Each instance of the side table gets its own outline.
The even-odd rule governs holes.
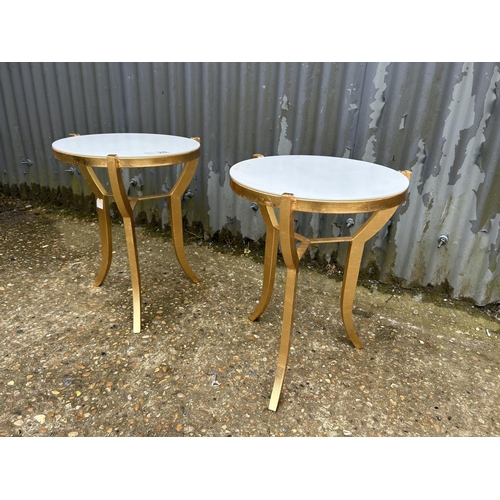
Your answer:
[[[100,286],[106,277],[111,264],[112,248],[112,240],[109,201],[113,197],[123,219],[132,284],[133,304],[133,331],[138,334],[141,330],[141,288],[138,255],[133,211],[138,201],[162,198],[168,198],[170,213],[173,243],[177,258],[184,271],[193,282],[197,282],[198,278],[190,267],[185,256],[183,238],[181,198],[192,179],[197,166],[200,153],[200,143],[199,138],[192,139],[174,136],[157,134],[117,133],[113,134],[75,135],[55,141],[52,145],[53,152],[56,159],[79,167],[82,174],[96,198],[101,244],[102,259],[99,271],[93,286]],[[121,169],[168,166],[182,164],[182,169],[173,188],[167,193],[154,194],[134,197],[129,196],[123,182]],[[96,174],[94,168],[107,168],[111,189],[109,193]]]
[[[258,204],[266,225],[266,236],[263,287],[259,302],[249,318],[254,321],[267,309],[273,289],[278,245],[279,241],[286,268],[286,279],[281,340],[275,379],[270,401],[269,409],[276,411],[284,381],[290,348],[299,261],[310,244],[346,242],[348,246],[340,302],[343,322],[349,337],[355,347],[363,347],[355,331],[352,316],[353,301],[365,242],[373,236],[385,225],[401,203],[405,201],[411,175],[409,171],[399,172],[389,168],[368,162],[335,157],[291,155],[266,157],[255,154],[253,158],[233,165],[230,170],[230,185],[235,193]],[[294,212],[341,214],[372,213],[365,223],[350,236],[326,238],[307,238],[294,231]],[[279,208],[279,221],[275,213],[274,208]],[[301,242],[297,248],[296,241]]]

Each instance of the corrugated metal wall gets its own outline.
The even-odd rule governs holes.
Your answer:
[[[230,190],[228,172],[231,165],[256,153],[267,155],[308,154],[341,156],[362,159],[413,172],[408,199],[393,218],[392,222],[366,245],[363,267],[380,270],[380,279],[399,278],[405,283],[423,285],[448,283],[455,297],[470,297],[480,305],[500,301],[500,112],[497,102],[500,86],[500,63],[39,63],[0,63],[0,188],[22,193],[58,196],[63,192],[82,197],[91,194],[79,173],[53,159],[50,143],[71,133],[142,132],[201,137],[202,151],[197,174],[190,188],[194,196],[184,201],[187,220],[202,224],[207,236],[223,229],[257,241],[265,234],[261,215]],[[324,236],[348,232],[343,216],[299,214],[298,230],[305,234]],[[175,176],[167,170],[143,173],[143,192],[156,192],[171,186]],[[332,245],[311,250],[311,255],[333,256],[342,265],[346,245]],[[168,212],[164,202],[139,206],[149,218],[156,217],[168,223]],[[448,236],[449,242],[438,249],[437,240],[442,233]],[[357,216],[355,224],[360,224],[366,216]]]

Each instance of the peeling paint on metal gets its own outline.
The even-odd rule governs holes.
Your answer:
[[[385,103],[384,93],[387,88],[387,83],[385,82],[385,78],[388,74],[387,69],[390,63],[385,63],[379,63],[377,69],[376,76],[374,81],[374,85],[377,90],[375,94],[375,100],[371,103],[370,107],[373,111],[370,117],[371,121],[368,127],[373,130],[377,128]]]
[[[474,296],[480,305],[488,300],[486,292],[488,285],[495,277],[490,268],[496,269],[498,250],[493,248],[492,238],[496,242],[497,231],[490,235],[485,233],[479,238],[472,235],[472,223],[476,220],[477,192],[479,185],[484,182],[485,174],[477,161],[485,140],[484,132],[496,98],[495,89],[500,77],[498,67],[493,71],[481,110],[477,110],[476,96],[472,94],[474,71],[474,64],[464,64],[460,79],[454,86],[443,130],[444,141],[438,168],[418,187],[425,210],[421,212],[415,204],[402,215],[395,243],[402,246],[413,237],[415,244],[408,255],[397,253],[394,270],[412,283],[422,271],[418,261],[419,255],[426,255],[424,283],[438,284],[446,279],[453,288],[455,296]],[[474,126],[476,111],[481,112],[476,130],[467,143],[464,158],[457,158],[457,151],[464,131]],[[419,142],[420,157],[413,168],[413,180],[421,180],[424,162],[423,143]],[[439,234],[448,234],[451,242],[438,249],[435,242]],[[458,165],[457,174],[452,176],[452,168]],[[471,275],[475,276],[475,283],[469,280]],[[443,179],[453,180],[443,185]],[[465,269],[457,274],[454,269]],[[411,232],[412,225],[418,231]],[[418,230],[425,227],[425,233]],[[489,259],[483,258],[489,254]]]
[[[482,176],[481,183],[484,179],[484,174],[477,161],[486,138],[484,132],[486,128],[487,122],[491,115],[496,99],[497,99],[495,91],[496,85],[500,80],[500,72],[496,66],[494,72],[491,78],[489,86],[484,100],[482,116],[475,136],[471,138],[466,148],[466,154],[464,162],[464,165],[472,165],[481,172]]]
[[[401,119],[400,123],[399,130],[404,130],[406,123],[406,119],[408,115],[406,114],[404,114]]]
[[[292,142],[286,137],[288,126],[286,117],[282,115],[280,122],[280,136],[278,146],[278,155],[287,155],[291,153],[292,147]]]
[[[472,93],[473,80],[474,70],[471,64],[464,63],[462,70],[462,78],[454,87],[452,95],[452,99],[448,108],[450,113],[446,119],[442,135],[444,139],[442,154],[439,164],[439,168],[434,174],[435,177],[442,169],[446,169],[446,173],[449,177],[449,170],[454,165],[456,149],[460,139],[460,134],[462,130],[466,130],[474,124],[475,97]]]
[[[365,149],[365,153],[362,158],[364,161],[375,162],[376,155],[375,148],[376,137],[375,132],[378,128],[380,118],[385,105],[385,100],[384,93],[387,87],[385,80],[385,78],[388,73],[386,70],[390,63],[378,63],[376,74],[373,83],[376,90],[374,101],[370,104],[370,108],[373,110],[370,116],[369,129],[373,132],[368,141]]]
[[[497,271],[498,267],[500,263],[500,254],[494,251],[500,249],[500,214],[497,214],[495,218],[490,220],[490,228],[487,232],[488,238],[488,242],[490,246],[488,269],[493,276]]]
[[[320,233],[320,221],[321,217],[319,213],[316,213],[311,216],[310,225],[310,226],[312,233],[312,238],[318,238]]]
[[[287,155],[291,153],[292,147],[292,142],[286,137],[288,128],[287,118],[283,112],[280,121],[280,135],[278,145],[278,155]],[[284,111],[289,109],[289,105],[287,96],[285,94],[282,101],[283,103],[281,109]]]
[[[368,140],[362,160],[371,162],[375,162],[376,158],[376,147],[375,149],[376,138],[375,134],[372,134],[370,138]]]
[[[356,104],[352,103],[349,106],[349,111],[352,115],[353,114],[358,110],[358,106]]]

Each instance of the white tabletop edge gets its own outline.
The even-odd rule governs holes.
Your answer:
[[[306,201],[370,201],[399,195],[408,189],[409,181],[406,176],[391,168],[365,161],[333,157],[306,155],[284,155],[278,156],[248,159],[233,165],[230,170],[231,179],[242,186],[272,196],[280,196],[284,193],[292,193],[295,198]]]
[[[200,148],[200,143],[193,139],[184,137],[159,134],[121,133],[114,134],[94,134],[66,137],[52,142],[52,149],[58,153],[87,158],[105,158],[113,153],[122,158],[130,159],[159,158],[194,152]]]

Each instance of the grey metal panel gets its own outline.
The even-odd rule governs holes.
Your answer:
[[[498,183],[491,183],[485,190],[484,181],[488,172],[489,177],[498,179],[498,145],[493,140],[486,144],[486,131],[498,122],[498,106],[495,105],[499,88],[500,70],[499,65],[467,63],[455,69],[453,78],[448,79],[449,84],[439,103],[440,109],[432,133],[427,135],[418,131],[412,135],[420,138],[420,147],[412,167],[414,174],[412,181],[413,190],[406,211],[402,214],[395,241],[407,250],[406,255],[398,251],[394,266],[394,273],[411,282],[437,284],[446,281],[453,287],[455,296],[471,296],[480,304],[499,299],[499,276],[496,268],[499,252],[497,237],[500,220],[498,202],[494,194],[487,206],[478,197],[479,187],[483,185],[483,194],[498,193]],[[449,244],[438,249],[436,242],[440,234],[449,235]],[[483,161],[484,154],[494,149],[494,153],[487,162]],[[482,226],[486,221],[490,221],[488,232],[481,232]],[[483,223],[478,222],[478,210],[480,206]]]
[[[3,64],[0,67],[0,154],[0,166],[1,170],[0,179],[3,184],[10,185],[18,185],[18,180],[14,166],[16,162],[15,157],[10,138],[12,128],[9,121],[9,116],[15,114],[8,109],[8,103],[12,102],[10,87],[8,84],[8,76],[9,70],[7,65]]]
[[[494,158],[483,168],[475,163],[486,152],[485,131],[491,129],[498,85],[498,66],[494,64],[449,64],[431,63],[407,64],[371,63],[366,66],[364,90],[359,106],[359,120],[355,147],[352,157],[376,162],[393,168],[414,170],[408,202],[398,212],[388,230],[382,232],[368,244],[364,257],[365,265],[374,263],[381,267],[382,275],[392,275],[416,284],[439,284],[446,281],[453,287],[455,296],[470,296],[480,304],[499,299],[498,275],[485,268],[489,261],[495,269],[498,258],[498,202],[488,206],[489,220],[494,220],[492,237],[497,242],[479,243],[474,230],[478,187],[483,186],[484,195],[497,200],[491,193],[494,183],[487,188],[482,180],[486,171],[498,172],[498,144],[491,142],[487,145],[495,151]],[[437,240],[441,233],[454,233],[449,244],[438,249]],[[342,259],[343,254],[341,249],[336,257]]]
[[[11,71],[11,66],[3,63],[0,67],[0,75],[2,102],[2,109],[0,129],[2,136],[3,154],[4,152],[3,166],[7,174],[7,182],[12,185],[18,185],[25,181],[22,176],[21,171],[21,162],[23,158],[23,147],[20,141],[18,114],[16,103],[15,94],[12,82]]]
[[[201,223],[207,236],[223,229],[258,241],[266,232],[260,215],[247,201],[235,195],[229,187],[229,167],[257,152],[265,155],[308,154],[343,156],[375,162],[400,170],[407,169],[413,172],[408,199],[385,228],[366,245],[363,267],[378,269],[382,279],[396,278],[418,285],[449,283],[456,297],[471,297],[479,304],[500,301],[500,120],[497,100],[500,84],[500,63],[331,63],[114,62],[0,63],[0,184],[10,186],[40,186],[56,191],[64,187],[78,196],[91,193],[78,172],[52,159],[51,142],[72,133],[153,132],[201,138],[201,154],[198,170],[190,187],[193,196],[184,201],[185,214],[190,223]],[[346,228],[346,216],[297,214],[297,230],[312,237],[348,234],[366,219],[365,215],[356,216],[354,228]],[[130,191],[159,192],[172,187],[178,167],[145,170],[141,174],[141,187],[129,184],[138,173],[126,170],[124,177]],[[163,201],[139,204],[137,211],[168,224],[168,208]],[[331,256],[343,264],[346,245],[332,245],[310,249],[310,256]],[[447,234],[450,242],[437,248],[439,234]],[[29,167],[21,162],[29,159],[34,163]],[[107,179],[104,171],[99,174],[106,185]]]

